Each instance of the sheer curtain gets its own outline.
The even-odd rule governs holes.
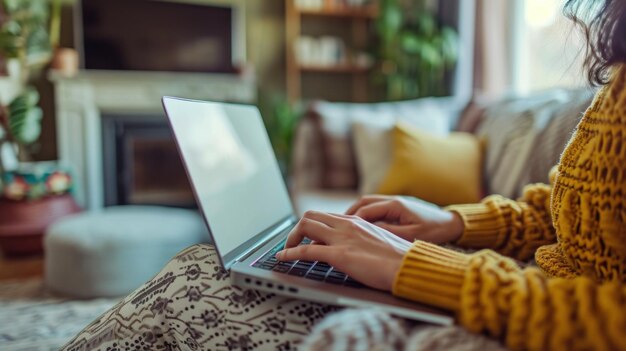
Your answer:
[[[584,47],[584,40],[579,31],[562,13],[563,0],[476,0],[474,80],[474,97],[485,97],[489,100],[511,94],[522,94],[557,87],[573,88],[583,86],[585,82],[582,73],[582,51]]]
[[[516,7],[515,3],[519,1],[485,0],[476,0],[475,58],[474,63],[474,88],[475,96],[494,98],[504,95],[510,92],[514,84],[514,71],[513,66],[515,62],[515,49],[513,43],[514,35],[513,31],[515,18],[512,14]]]

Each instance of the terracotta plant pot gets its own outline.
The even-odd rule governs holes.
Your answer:
[[[65,195],[51,196],[32,201],[15,201],[0,199],[0,248],[6,256],[11,256],[37,254],[43,253],[43,238],[46,228],[54,222],[63,217],[81,211],[71,195],[65,194]]]

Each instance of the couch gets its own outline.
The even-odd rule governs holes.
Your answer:
[[[471,133],[483,141],[482,174],[484,195],[496,193],[512,198],[519,196],[525,184],[540,182],[547,183],[549,170],[558,162],[560,155],[582,115],[591,102],[594,91],[590,89],[553,89],[521,97],[509,97],[490,103],[485,103],[476,99],[465,106],[461,106],[450,98],[431,98],[399,102],[362,104],[319,102],[312,103],[297,127],[292,163],[293,167],[290,185],[298,214],[312,209],[333,212],[344,212],[361,194],[374,191],[365,191],[360,185],[362,179],[369,175],[360,173],[353,135],[355,123],[391,124],[408,121],[416,127],[441,135],[454,131]],[[373,153],[380,147],[374,144],[370,147]]]

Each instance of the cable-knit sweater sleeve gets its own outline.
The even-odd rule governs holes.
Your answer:
[[[480,204],[459,205],[451,206],[446,209],[459,213],[465,223],[465,229],[463,234],[456,244],[463,247],[492,249],[507,256],[522,260],[527,260],[533,257],[536,250],[541,246],[556,242],[556,237],[551,218],[550,207],[550,196],[551,188],[544,184],[536,184],[525,187],[521,200],[515,201],[496,195],[485,198]]]
[[[507,347],[513,350],[607,350],[626,348],[626,316],[623,312],[626,308],[626,287],[616,282],[598,284],[588,278],[582,277],[571,279],[548,279],[540,269],[532,268],[522,270],[511,260],[488,249],[468,256],[427,243],[418,241],[412,247],[405,257],[401,268],[396,277],[393,290],[395,295],[457,312],[458,322],[471,332],[482,333],[504,340]]]

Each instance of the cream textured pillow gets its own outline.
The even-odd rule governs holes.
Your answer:
[[[353,124],[353,144],[356,155],[357,167],[360,178],[359,191],[363,194],[371,194],[377,191],[391,164],[392,148],[392,126],[369,123],[358,122]]]

